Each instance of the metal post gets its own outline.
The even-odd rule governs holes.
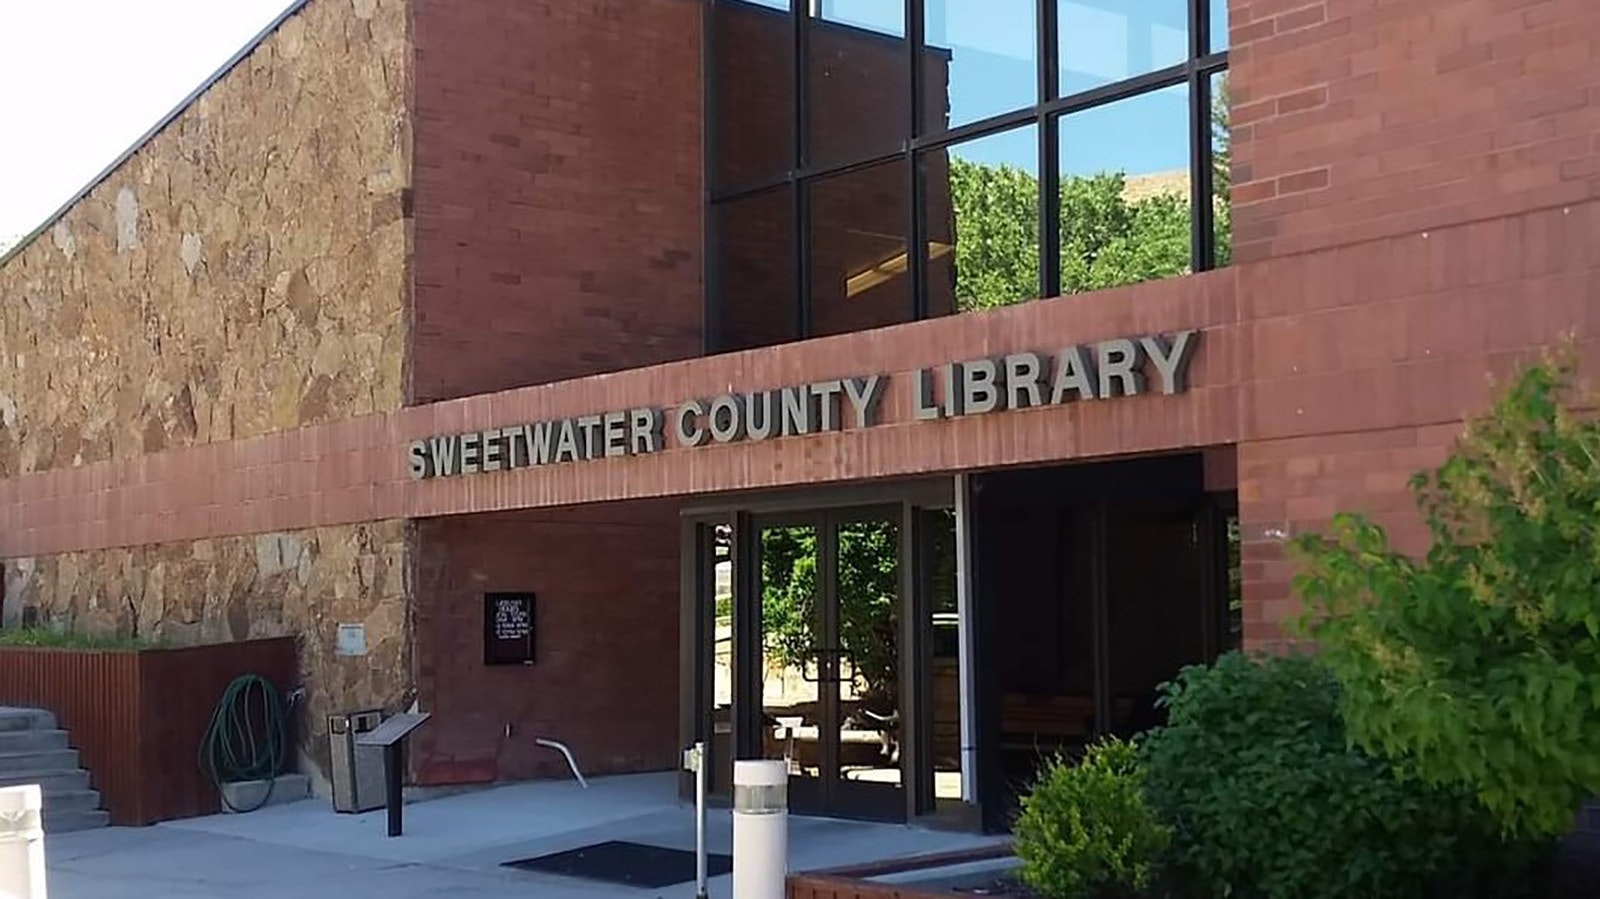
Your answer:
[[[42,794],[39,784],[0,788],[0,896],[9,899],[46,899],[46,877],[44,839],[42,823]]]
[[[695,744],[693,751],[694,770],[696,786],[696,899],[708,899],[708,859],[706,841],[706,796],[707,792],[706,753],[706,742],[700,741]]]
[[[787,867],[787,788],[789,776],[787,763],[781,760],[736,760],[734,764],[733,800],[733,853],[732,894],[739,899],[785,899]]]
[[[384,747],[385,758],[387,821],[387,833],[389,837],[399,836],[402,832],[402,810],[403,804],[402,791],[404,746],[404,740],[398,740]]]

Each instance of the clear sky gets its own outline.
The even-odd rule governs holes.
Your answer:
[[[160,119],[290,4],[290,0],[0,0],[0,195],[0,245],[31,232]]]

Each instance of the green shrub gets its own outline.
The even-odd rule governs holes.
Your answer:
[[[1143,792],[1143,776],[1135,746],[1110,737],[1090,747],[1080,764],[1058,758],[1046,766],[1022,802],[1022,809],[1012,835],[1022,878],[1032,889],[1055,899],[1134,893],[1149,886],[1169,836],[1148,807]]]
[[[1211,668],[1190,667],[1163,690],[1169,724],[1149,734],[1142,745],[1148,794],[1156,812],[1174,829],[1170,857],[1179,878],[1202,895],[1298,899],[1375,899],[1427,895],[1450,883],[1451,895],[1467,895],[1482,881],[1480,861],[1493,858],[1488,817],[1471,798],[1399,779],[1389,765],[1349,745],[1341,716],[1338,683],[1321,662],[1301,654],[1253,659],[1236,652],[1223,656]]]
[[[142,639],[118,637],[99,637],[73,632],[60,632],[45,628],[0,628],[0,646],[67,648],[92,650],[101,649],[139,649],[155,647],[156,643]]]
[[[1383,529],[1357,515],[1340,515],[1328,535],[1304,535],[1293,544],[1303,566],[1295,581],[1309,613],[1303,624],[1344,687],[1349,731],[1363,746],[1428,781],[1473,791],[1510,834],[1551,840],[1569,831],[1582,805],[1600,792],[1600,451],[1600,421],[1574,412],[1597,398],[1570,403],[1573,369],[1570,355],[1525,370],[1502,392],[1488,413],[1472,423],[1446,462],[1412,481],[1433,541],[1421,559],[1392,550]]]

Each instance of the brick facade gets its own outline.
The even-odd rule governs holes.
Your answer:
[[[1588,367],[1600,364],[1600,8],[1588,0],[1257,0],[1232,4],[1235,266],[1189,277],[702,358],[701,6],[691,0],[562,0],[541,4],[412,0],[408,116],[394,133],[412,135],[410,174],[341,210],[410,247],[385,290],[406,350],[364,399],[333,376],[309,415],[301,387],[240,394],[235,408],[276,418],[203,435],[158,395],[139,421],[115,411],[127,435],[163,433],[134,452],[66,452],[74,427],[61,428],[58,448],[17,455],[18,428],[6,414],[0,456],[19,458],[0,481],[0,556],[7,560],[285,532],[416,519],[408,557],[417,692],[443,723],[420,736],[417,777],[432,784],[561,773],[559,757],[530,745],[535,734],[571,741],[593,772],[670,766],[677,705],[675,670],[678,536],[673,514],[680,497],[755,488],[825,484],[1205,447],[1235,447],[1244,544],[1246,643],[1277,646],[1293,605],[1282,541],[1344,509],[1376,513],[1408,547],[1421,546],[1405,479],[1445,454],[1464,414],[1485,404],[1487,374],[1504,372],[1565,332],[1576,331]],[[411,439],[881,371],[894,378],[877,428],[416,482],[404,467]],[[1203,331],[1189,393],[917,422],[905,384],[913,370],[954,361],[1182,327]],[[484,670],[477,594],[495,587],[538,590],[545,658],[530,670]],[[302,363],[352,358],[320,347],[345,321],[329,283],[299,261],[254,289],[283,289],[287,317],[318,322],[317,346]],[[893,204],[897,181],[867,172],[819,207],[824,227],[841,221],[895,233],[906,216]],[[736,290],[758,301],[786,235],[752,228]],[[829,296],[818,321],[825,332],[873,323],[877,307]],[[814,244],[828,279],[859,263],[854,247],[825,236]],[[25,248],[0,275],[31,274],[65,239]],[[115,221],[115,202],[96,194],[70,215]],[[254,259],[244,242],[203,260],[222,269]],[[94,290],[79,268],[58,276],[80,301]],[[185,244],[172,234],[161,241],[172,282]],[[27,287],[21,308],[67,309]],[[39,338],[64,341],[83,332],[55,325]],[[314,0],[308,11],[373,7]],[[783,335],[758,315],[751,333]],[[858,52],[840,72],[871,69]]]
[[[1235,0],[1231,8],[1229,89],[1233,106],[1235,236],[1238,261],[1249,262],[1582,202],[1600,195],[1600,67],[1595,60],[1600,8],[1588,0],[1428,0],[1422,3],[1369,0]]]
[[[415,155],[415,284],[408,401],[418,403],[587,375],[698,355],[701,347],[701,249],[702,181],[699,4],[690,0],[623,0],[522,4],[493,0],[413,0]]]
[[[417,737],[412,769],[419,783],[441,784],[570,775],[562,756],[533,742],[540,737],[569,744],[586,775],[673,768],[676,763],[677,683],[672,674],[677,665],[678,539],[675,504],[640,503],[547,512],[523,512],[424,520],[417,525],[414,606],[419,699],[436,717]],[[483,665],[483,592],[524,590],[536,592],[536,663],[530,667]]]

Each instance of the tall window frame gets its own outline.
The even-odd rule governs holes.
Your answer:
[[[909,219],[906,224],[907,246],[917,251],[910,266],[910,321],[928,318],[926,193],[919,159],[928,153],[1032,123],[1037,126],[1039,185],[1039,296],[1062,295],[1060,248],[1060,122],[1069,115],[1179,85],[1188,86],[1189,187],[1191,271],[1217,268],[1213,122],[1214,77],[1229,69],[1226,22],[1213,21],[1213,0],[1184,0],[1187,18],[1187,53],[1185,61],[1066,95],[1060,90],[1059,0],[1034,0],[1038,102],[947,129],[924,122],[926,0],[904,0],[905,61],[910,89],[906,138],[898,148],[815,165],[809,156],[810,37],[820,21],[830,28],[855,27],[822,19],[828,0],[789,0],[787,12],[747,0],[703,0],[703,74],[705,133],[704,353],[725,352],[719,279],[722,239],[721,209],[729,203],[777,189],[790,191],[796,218],[789,259],[795,292],[796,339],[813,337],[809,264],[811,224],[808,187],[819,180],[903,159],[909,178]],[[767,178],[723,184],[718,143],[716,15],[725,7],[765,7],[774,15],[786,16],[791,49],[787,61],[790,143],[787,169]]]

